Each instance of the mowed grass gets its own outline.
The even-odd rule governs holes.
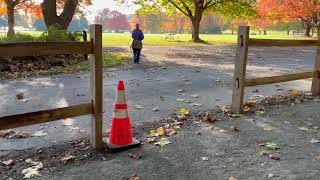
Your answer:
[[[191,34],[175,34],[173,39],[165,39],[165,34],[145,34],[145,38],[143,42],[145,46],[186,46],[199,45],[199,43],[195,43],[191,41]],[[223,34],[200,34],[200,38],[206,42],[205,44],[217,45],[228,44],[232,44],[236,43],[237,39],[237,34],[232,35],[230,31],[224,31]],[[131,40],[131,34],[119,33],[103,33],[103,47],[118,46],[129,46]],[[267,35],[250,35],[250,38],[267,39],[311,39],[300,35],[288,35],[283,31],[267,31]],[[20,32],[21,33],[30,34],[34,36],[40,36],[43,32],[28,31]],[[5,35],[5,33],[1,33],[0,35]]]
[[[145,34],[144,45],[151,46],[186,46],[199,45],[199,43],[195,43],[191,41],[191,34],[176,34],[173,39],[164,39],[165,35],[161,34]],[[237,34],[232,35],[230,31],[227,31],[222,34],[200,34],[200,38],[206,42],[205,44],[217,45],[228,44],[233,44],[237,42]],[[115,33],[103,33],[103,46],[129,46],[131,39],[131,34]],[[268,31],[266,35],[250,35],[250,38],[265,39],[311,39],[300,35],[287,35],[286,32],[278,31]]]

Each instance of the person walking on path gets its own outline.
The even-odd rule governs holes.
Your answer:
[[[133,38],[132,42],[131,47],[133,51],[134,59],[134,63],[139,64],[141,51],[142,49],[142,40],[144,39],[144,35],[142,31],[140,29],[140,25],[138,24],[136,24],[135,28],[137,29],[133,30],[132,35],[132,40]]]

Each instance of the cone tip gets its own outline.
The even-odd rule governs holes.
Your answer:
[[[118,86],[118,90],[125,90],[124,83],[122,80],[120,82],[119,80]]]

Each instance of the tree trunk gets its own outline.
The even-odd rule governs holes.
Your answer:
[[[234,35],[234,28],[232,26],[231,30],[231,34]]]
[[[287,30],[287,35],[290,35],[290,30]]]
[[[200,1],[200,2],[197,1],[195,5],[196,5],[195,10],[194,16],[192,17],[191,18],[193,29],[192,36],[192,40],[195,42],[202,42],[202,40],[201,40],[199,35],[200,33],[200,23],[202,18],[203,10],[204,1]]]
[[[265,30],[263,30],[263,35],[267,35],[267,31]]]
[[[319,40],[320,38],[320,26],[318,26],[317,29],[317,36]]]
[[[195,42],[200,42],[201,40],[199,35],[200,33],[199,34],[200,28],[200,21],[194,20],[192,22],[193,29],[192,32],[192,40]]]
[[[7,4],[7,8],[8,22],[8,28],[7,37],[13,37],[15,35],[14,26],[14,6],[11,4]]]
[[[306,24],[305,35],[303,36],[310,37],[311,25],[308,24],[308,23]]]
[[[59,17],[57,14],[56,0],[43,0],[43,3],[41,4],[42,12],[44,19],[45,23],[47,27],[54,26],[58,28],[66,31],[75,13],[77,5],[79,0],[67,0],[65,4],[64,8],[62,12]]]

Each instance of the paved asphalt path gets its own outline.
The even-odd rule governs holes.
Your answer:
[[[144,122],[156,121],[173,113],[177,113],[181,107],[186,107],[195,112],[212,109],[216,106],[231,103],[231,90],[234,62],[235,46],[210,46],[188,47],[145,47],[140,65],[131,64],[124,66],[104,70],[104,129],[108,129],[112,118],[113,104],[116,93],[117,80],[125,80],[126,90],[130,114],[133,125],[138,125]],[[82,103],[89,102],[89,72],[81,72],[76,74],[52,76],[0,81],[0,116],[48,109]],[[315,52],[314,48],[301,49],[300,47],[284,48],[250,48],[249,53],[248,77],[268,76],[277,74],[312,70]],[[0,150],[39,148],[77,138],[81,136],[88,136],[89,130],[89,116],[85,116],[77,118],[69,119],[21,128],[19,129],[30,133],[41,130],[48,134],[43,137],[32,137],[24,139],[0,139]],[[266,95],[289,93],[285,89],[310,90],[310,80],[302,80],[287,83],[283,83],[278,86],[272,85],[255,87],[246,89],[246,97],[259,94]],[[27,102],[16,100],[15,94],[24,92]],[[128,51],[123,47],[105,48],[105,51]],[[135,105],[143,106],[141,110],[135,108]],[[199,94],[199,98],[191,98],[195,94]],[[156,107],[160,109],[156,112],[152,111]],[[193,103],[201,104],[200,108]],[[259,93],[253,93],[257,88]],[[179,102],[182,98],[187,101]],[[279,87],[285,90],[279,91]]]

